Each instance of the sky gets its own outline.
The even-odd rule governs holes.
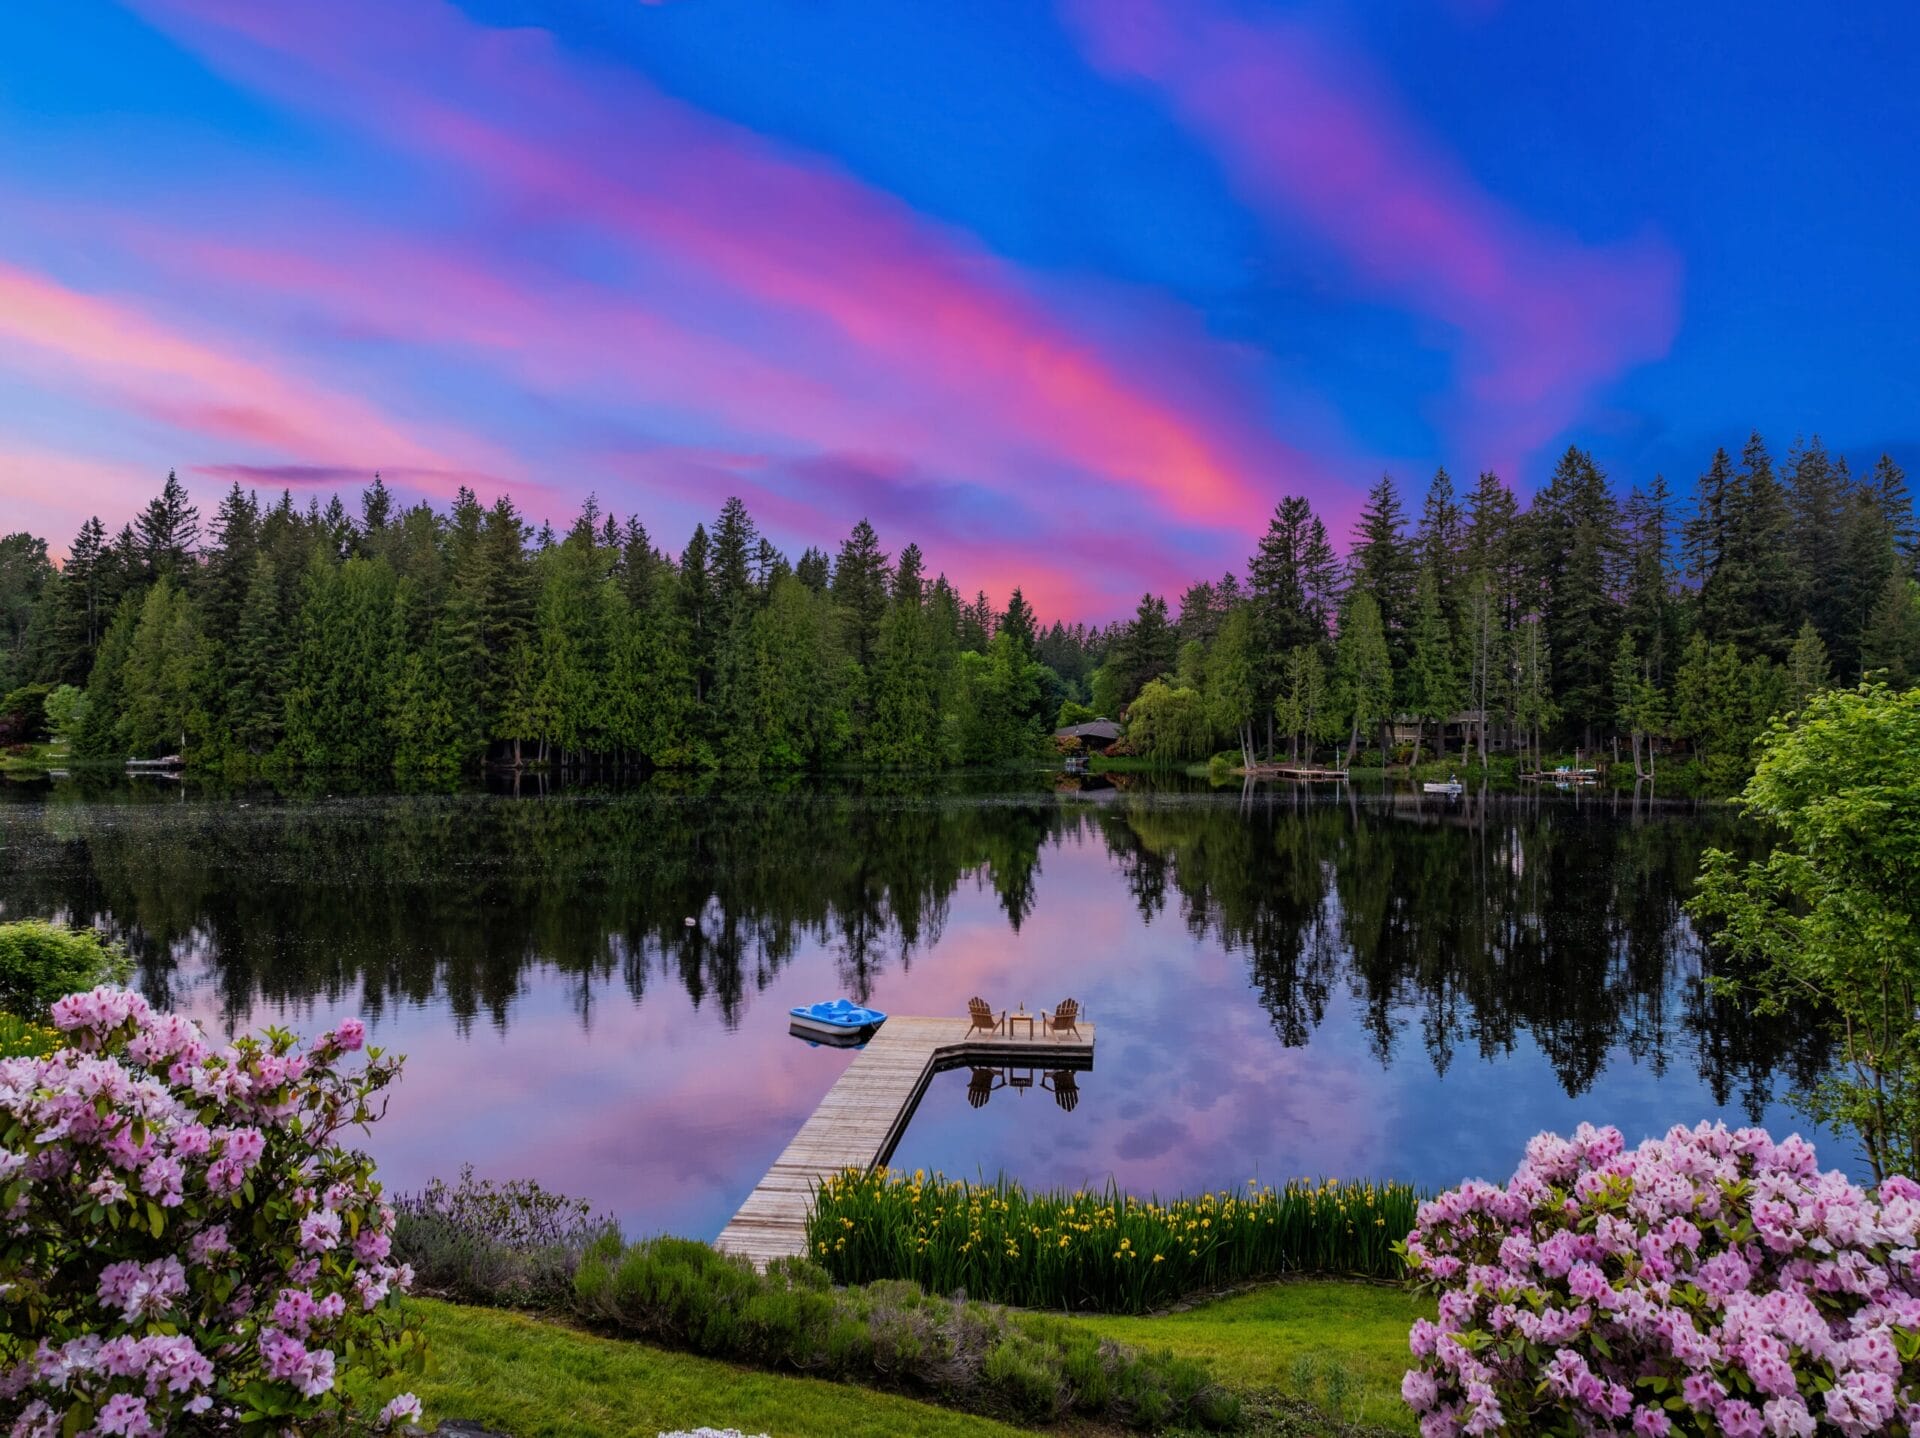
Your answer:
[[[1713,451],[1759,428],[1779,450],[1812,433],[1851,458],[1920,461],[1919,91],[1909,83],[1920,10],[1900,5],[1537,6],[1491,0],[1256,3],[1252,0],[660,0],[137,0],[9,7],[0,44],[0,531],[31,529],[60,552],[89,513],[118,528],[175,468],[208,514],[227,485],[352,499],[377,470],[403,497],[443,503],[463,484],[563,528],[590,494],[674,551],[733,494],[790,555],[871,519],[889,551],[913,540],[966,591],[1024,589],[1044,618],[1111,620],[1156,593],[1241,565],[1280,497],[1306,493],[1343,540],[1370,482],[1390,471],[1415,506],[1439,464],[1463,487],[1486,468],[1528,495],[1569,443],[1591,449],[1621,491],[1662,472],[1684,494]]]

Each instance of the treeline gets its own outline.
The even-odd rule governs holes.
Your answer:
[[[1038,752],[1051,726],[1100,715],[1126,719],[1128,748],[1162,760],[1203,759],[1225,745],[1244,759],[1374,749],[1396,760],[1450,745],[1461,757],[1624,745],[1644,773],[1658,752],[1684,754],[1713,787],[1737,783],[1758,730],[1818,688],[1882,671],[1897,685],[1920,679],[1920,602],[1913,503],[1902,470],[1886,455],[1862,478],[1815,439],[1777,462],[1756,433],[1736,460],[1718,451],[1683,508],[1660,477],[1621,498],[1587,453],[1570,448],[1528,508],[1491,472],[1461,496],[1443,468],[1413,517],[1390,475],[1372,487],[1343,559],[1306,497],[1283,498],[1243,572],[1190,586],[1175,611],[1150,592],[1126,624],[1042,627],[1017,588],[1002,611],[925,572],[917,545],[890,556],[863,520],[831,556],[813,547],[792,563],[768,542],[736,498],[671,557],[640,523],[587,507],[563,536],[530,525],[505,497],[486,507],[464,489],[448,510],[397,506],[377,475],[358,505],[263,503],[235,484],[205,527],[176,477],[117,538],[90,519],[56,568],[43,541],[19,533],[0,541],[0,712],[70,733],[81,757],[172,754],[234,774],[305,769],[443,776],[494,762],[699,768],[932,767],[991,763]]]
[[[1756,433],[1736,461],[1723,449],[1714,455],[1685,513],[1660,477],[1621,499],[1587,453],[1570,448],[1527,509],[1489,472],[1462,498],[1443,468],[1412,519],[1391,476],[1373,485],[1342,564],[1307,499],[1282,499],[1244,576],[1191,586],[1174,621],[1162,599],[1147,594],[1092,680],[1094,708],[1128,707],[1130,743],[1145,752],[1197,758],[1229,738],[1250,764],[1262,753],[1300,757],[1336,745],[1414,759],[1452,734],[1462,758],[1513,749],[1538,762],[1548,745],[1594,753],[1616,740],[1629,748],[1637,772],[1651,773],[1656,748],[1685,753],[1715,788],[1737,783],[1764,723],[1821,688],[1879,671],[1899,686],[1920,680],[1920,605],[1913,503],[1902,470],[1884,455],[1864,479],[1815,441],[1795,447],[1780,466]]]
[[[1083,666],[1084,630],[1041,631],[1018,589],[1000,612],[925,574],[916,545],[891,558],[863,520],[833,556],[812,548],[792,564],[759,534],[743,503],[729,499],[711,529],[699,525],[676,560],[656,547],[641,521],[602,514],[591,500],[564,536],[530,526],[506,497],[485,508],[464,489],[444,514],[424,504],[400,510],[376,475],[353,518],[340,500],[299,510],[288,493],[269,507],[234,485],[206,529],[175,476],[117,539],[90,519],[58,570],[46,565],[17,641],[16,669],[37,687],[81,758],[180,754],[192,764],[238,774],[308,769],[447,776],[492,760],[565,766],[816,768],[854,762],[890,766],[982,764],[1035,753]]]

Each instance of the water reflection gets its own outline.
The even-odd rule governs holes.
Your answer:
[[[1751,845],[1734,815],[1588,794],[1569,799],[1252,791],[1223,798],[1130,781],[1057,793],[1050,779],[1025,790],[825,788],[404,797],[41,790],[0,805],[0,910],[99,922],[135,951],[149,997],[224,1028],[365,1012],[380,1040],[414,1056],[402,1097],[375,1147],[406,1184],[470,1160],[496,1174],[535,1172],[623,1214],[637,1227],[713,1233],[852,1056],[789,1041],[786,1009],[841,993],[898,1013],[959,1013],[975,992],[999,1004],[1075,993],[1102,1037],[1098,1077],[1035,1076],[937,1079],[896,1157],[905,1164],[1172,1188],[1328,1171],[1450,1182],[1469,1172],[1502,1173],[1533,1130],[1591,1116],[1641,1131],[1717,1113],[1792,1127],[1777,1097],[1820,1071],[1825,1050],[1804,1025],[1755,1019],[1712,994],[1682,905],[1701,847]]]

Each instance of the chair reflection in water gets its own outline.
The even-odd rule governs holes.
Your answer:
[[[998,1069],[975,1067],[972,1071],[967,1095],[970,1106],[977,1108],[983,1107],[989,1100],[994,1089],[1003,1085],[1006,1081]]]
[[[1072,1070],[1054,1070],[1047,1073],[1041,1081],[1042,1087],[1049,1089],[1054,1095],[1056,1103],[1063,1111],[1072,1112],[1077,1106],[1080,1096],[1077,1084],[1077,1074]]]
[[[1022,1096],[1036,1085],[1035,1070],[1031,1068],[1014,1068],[972,1067],[967,1094],[968,1104],[977,1109],[985,1106],[996,1089],[1004,1087],[1013,1089]],[[1064,1111],[1071,1112],[1077,1107],[1080,1097],[1076,1073],[1072,1070],[1048,1070],[1038,1081],[1038,1086],[1052,1093],[1058,1106]]]

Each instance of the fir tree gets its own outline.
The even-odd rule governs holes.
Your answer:
[[[843,543],[835,563],[831,585],[832,596],[842,615],[843,633],[854,661],[863,667],[870,663],[886,609],[888,586],[888,556],[880,549],[878,538],[869,521],[861,519]]]
[[[1381,725],[1382,761],[1386,762],[1384,727],[1392,712],[1394,679],[1391,658],[1377,604],[1370,589],[1357,587],[1350,591],[1336,643],[1335,682],[1337,701],[1349,724],[1348,763],[1357,751],[1361,734]]]
[[[1786,669],[1787,705],[1792,712],[1800,712],[1809,698],[1832,687],[1830,663],[1827,649],[1812,618],[1803,621],[1789,654]]]
[[[145,576],[152,577],[164,575],[179,577],[187,572],[199,541],[199,512],[191,503],[175,472],[170,470],[161,493],[151,501],[136,521],[137,551]]]
[[[1036,619],[1021,590],[1016,586],[1010,594],[1008,608],[998,621],[995,632],[1008,634],[1029,656],[1033,652],[1036,641]]]
[[[1405,515],[1392,476],[1384,474],[1370,489],[1358,520],[1349,559],[1349,588],[1369,595],[1374,600],[1395,673],[1405,669],[1414,601],[1415,565],[1404,535]]]
[[[1891,688],[1904,689],[1920,680],[1920,583],[1899,574],[1889,574],[1860,641],[1861,665],[1867,675],[1883,674]]]

